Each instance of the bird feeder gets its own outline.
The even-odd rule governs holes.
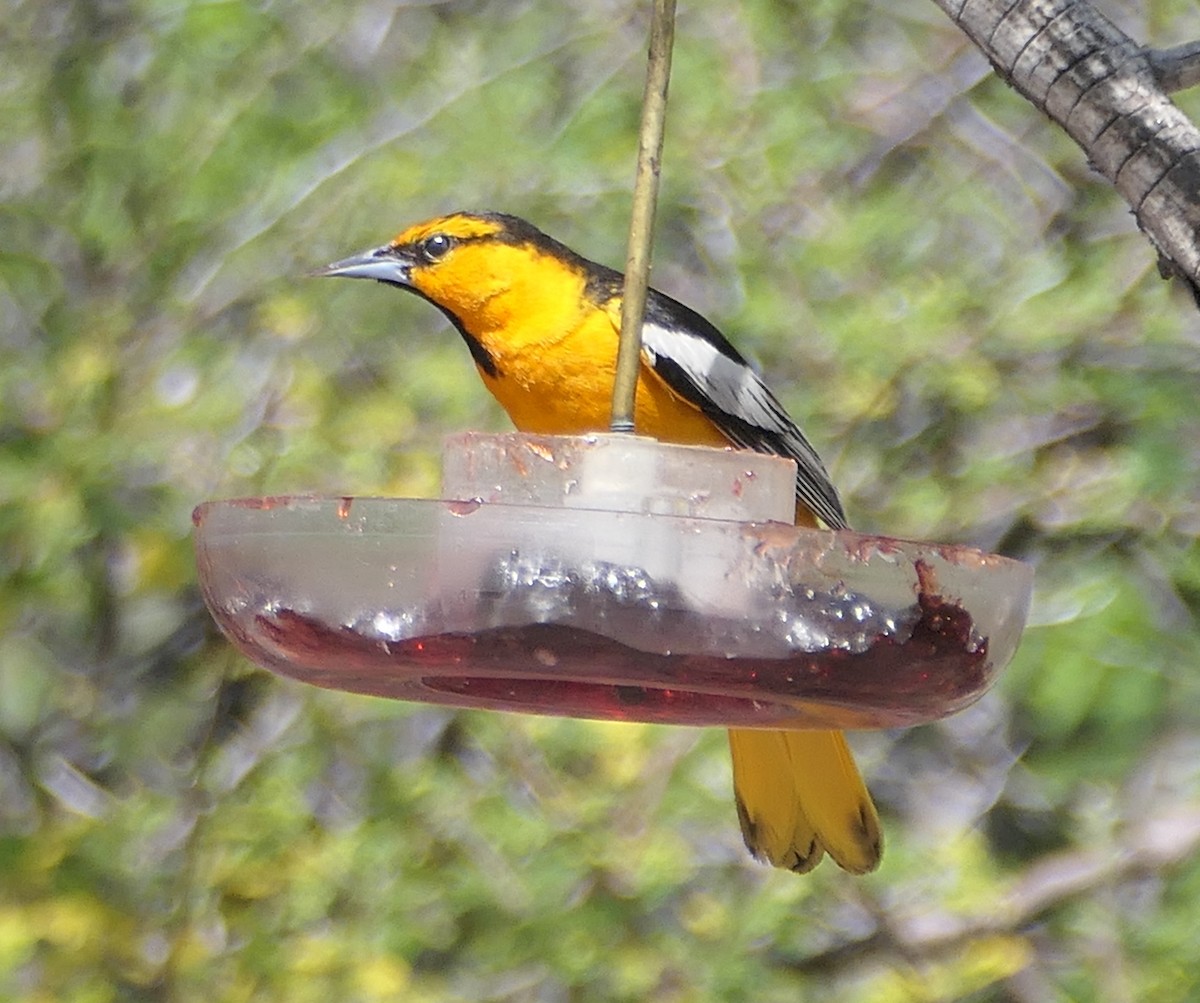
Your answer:
[[[445,447],[443,497],[436,500],[291,495],[206,502],[193,513],[202,594],[221,629],[250,660],[274,672],[327,688],[444,705],[641,722],[775,728],[881,728],[916,725],[952,714],[980,698],[1014,654],[1029,606],[1033,571],[1019,562],[968,548],[792,526],[795,467],[789,459],[729,449],[668,445],[623,433],[564,437],[467,433],[450,439]]]

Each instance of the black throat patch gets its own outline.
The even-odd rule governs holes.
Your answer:
[[[439,306],[439,308],[459,333],[465,342],[476,365],[487,375],[492,378],[500,376],[500,371],[493,356],[487,350],[480,341],[467,331],[457,316],[449,310]]]

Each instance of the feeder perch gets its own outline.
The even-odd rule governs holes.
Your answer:
[[[920,724],[952,714],[980,698],[1014,654],[1027,614],[1033,571],[1017,562],[969,548],[791,526],[795,469],[792,461],[750,452],[663,444],[623,433],[569,437],[464,433],[445,447],[443,500],[290,496],[204,502],[194,512],[196,550],[203,596],[222,630],[247,658],[271,671],[326,688],[447,705],[628,721],[771,728],[888,728]]]

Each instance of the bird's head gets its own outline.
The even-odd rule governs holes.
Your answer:
[[[521,218],[495,213],[469,213],[457,212],[408,227],[387,244],[331,264],[315,274],[326,276],[372,279],[416,293],[442,309],[460,329],[473,334],[508,326],[516,316],[529,318],[549,303],[578,303],[595,267]]]

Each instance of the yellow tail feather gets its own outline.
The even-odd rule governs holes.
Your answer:
[[[764,731],[740,729],[729,731],[736,804],[744,838],[752,854],[776,866],[802,873],[812,869],[826,853],[845,870],[860,874],[877,868],[882,852],[882,835],[877,813],[841,731]]]

